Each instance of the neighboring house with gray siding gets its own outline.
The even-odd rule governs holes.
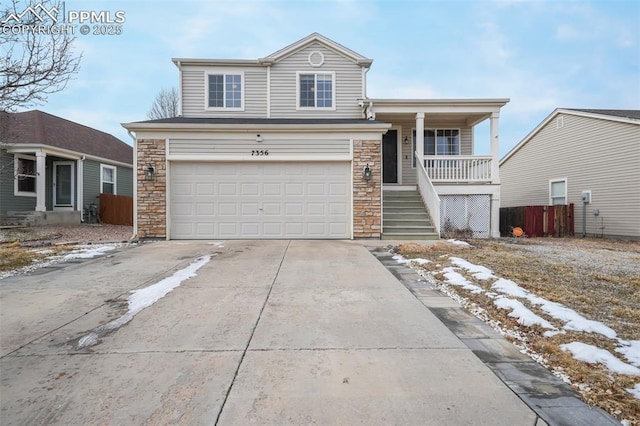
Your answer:
[[[92,204],[99,204],[99,193],[133,196],[133,148],[111,135],[38,110],[17,113],[0,113],[0,220],[7,223],[56,224],[79,224],[83,219],[83,208]]]
[[[137,180],[134,226],[139,237],[176,239],[213,238],[389,238],[398,239],[439,237],[445,229],[471,231],[477,237],[498,236],[500,187],[498,171],[499,134],[499,112],[509,99],[384,99],[368,96],[366,79],[372,60],[316,32],[261,59],[225,59],[173,58],[179,72],[180,110],[179,117],[122,124],[136,136],[135,161]],[[477,155],[474,127],[489,120],[489,155]]]
[[[584,230],[589,235],[640,239],[640,110],[556,109],[500,161],[500,173],[502,180],[502,207],[533,205],[575,204],[575,233],[581,236]],[[587,204],[583,203],[583,194],[587,194]]]

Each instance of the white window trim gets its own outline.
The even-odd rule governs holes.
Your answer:
[[[327,111],[336,110],[336,80],[334,71],[297,71],[296,74],[296,110],[303,111],[310,111],[325,110]],[[331,75],[332,81],[332,107],[300,107],[300,75],[305,74],[312,74],[317,76],[319,74],[327,74]],[[317,96],[316,98],[316,105],[317,103]]]
[[[35,186],[35,192],[18,191],[18,159],[33,160],[35,165],[37,160],[35,156],[24,155],[20,154],[14,154],[14,196],[29,197],[37,197],[37,181],[38,177],[37,172],[37,163],[36,166],[36,170],[34,175],[33,175],[36,181]]]
[[[205,100],[204,109],[207,111],[239,111],[241,112],[245,110],[245,75],[244,71],[228,69],[222,70],[206,70],[204,77]],[[241,79],[241,107],[209,107],[209,75],[224,75],[225,83],[226,86],[226,75],[240,75]],[[225,92],[225,96],[223,104],[226,104],[226,89]]]
[[[549,180],[549,187],[548,191],[549,197],[549,204],[547,205],[554,205],[553,201],[552,192],[552,185],[553,183],[564,182],[564,187],[565,189],[564,193],[565,205],[568,205],[568,179],[569,178],[565,177],[564,178],[560,178],[552,179]]]
[[[100,193],[103,193],[103,184],[106,183],[113,183],[114,189],[113,195],[117,195],[117,167],[112,165],[100,164],[100,187],[99,189]],[[107,182],[103,180],[103,170],[106,169],[112,169],[113,171],[113,177],[114,181],[112,182]]]
[[[435,132],[438,130],[457,130],[459,137],[459,149],[462,153],[462,132],[461,128],[451,127],[439,127],[433,128],[429,127],[429,128],[425,127],[423,131],[431,130]],[[416,128],[414,127],[411,132],[412,138],[411,142],[412,154],[416,147],[415,146],[416,141],[413,136],[416,132]],[[411,160],[412,169],[416,169],[415,160]],[[435,156],[441,155],[436,152]],[[437,141],[435,148],[437,151]],[[415,154],[413,158],[415,159]],[[458,154],[461,155],[463,154]]]

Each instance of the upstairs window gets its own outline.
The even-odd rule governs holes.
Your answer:
[[[236,109],[241,110],[243,107],[243,74],[207,74],[207,99],[206,103],[207,109],[214,109],[218,110],[231,109]]]
[[[116,167],[105,165],[101,165],[101,193],[108,194],[116,194]]]
[[[460,155],[460,129],[424,129],[424,155]],[[413,151],[416,152],[416,132],[414,128],[413,133]],[[413,167],[415,167],[415,155],[413,158]]]
[[[550,180],[549,186],[550,200],[550,205],[563,205],[567,204],[567,178],[560,179]]]
[[[320,108],[329,109],[334,109],[334,73],[298,73],[298,108],[301,109],[311,108],[316,109]]]
[[[36,180],[37,176],[36,167],[36,162],[35,157],[16,155],[14,158],[15,176],[14,195],[19,196],[36,196]]]

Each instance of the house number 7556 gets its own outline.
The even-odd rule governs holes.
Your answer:
[[[269,151],[267,150],[252,150],[251,153],[252,156],[267,156],[269,155]]]

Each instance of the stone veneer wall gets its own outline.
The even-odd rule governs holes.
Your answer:
[[[166,238],[166,174],[165,139],[151,139],[149,140],[137,140],[137,218],[138,238]],[[146,180],[146,169],[151,163],[155,168],[155,179],[151,181]]]
[[[381,149],[381,140],[368,140],[364,141],[354,140],[353,155],[353,212],[354,238],[381,238],[381,204],[382,200]],[[372,172],[372,178],[367,182],[363,177],[363,171],[368,162]]]

